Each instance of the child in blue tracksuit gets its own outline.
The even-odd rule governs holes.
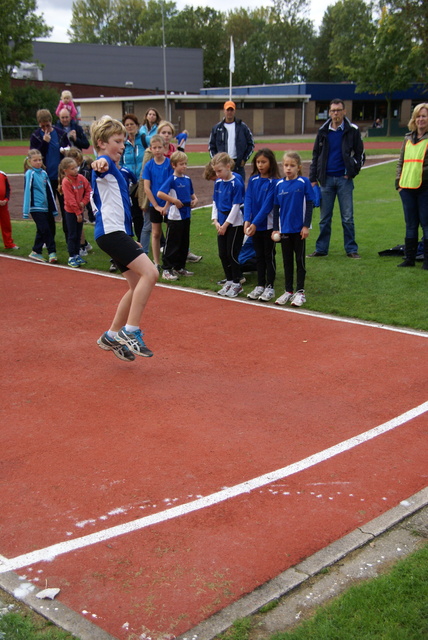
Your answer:
[[[224,286],[218,291],[219,295],[230,297],[237,297],[243,290],[240,283],[241,275],[241,269],[239,261],[239,255],[242,245],[244,235],[243,228],[243,217],[241,206],[244,201],[244,185],[243,180],[232,173],[234,161],[227,153],[222,152],[215,155],[211,162],[217,177],[214,186],[214,191],[212,211],[212,220],[218,235],[218,249],[226,279]]]
[[[179,276],[192,276],[193,272],[188,271],[185,267],[189,249],[190,233],[191,207],[196,206],[197,200],[191,180],[186,174],[187,168],[187,155],[181,151],[176,151],[169,157],[174,173],[166,180],[157,193],[157,197],[170,204],[166,215],[167,219],[167,232],[163,255],[163,279],[170,280],[177,280]]]
[[[28,219],[30,214],[36,225],[36,235],[32,251],[28,256],[32,259],[41,262],[47,262],[42,253],[44,244],[48,251],[48,260],[51,264],[57,262],[55,239],[52,230],[51,217],[53,220],[53,215],[57,215],[57,211],[54,196],[48,175],[44,169],[42,156],[40,151],[36,149],[30,149],[24,164],[25,175],[24,180],[23,218]]]
[[[246,296],[251,300],[269,301],[275,296],[274,285],[276,272],[275,251],[275,244],[271,237],[273,224],[273,207],[275,186],[279,177],[279,172],[275,156],[270,149],[261,149],[255,155],[252,162],[253,166],[253,171],[248,184],[244,204],[244,232],[247,236],[252,237],[256,256],[258,281],[256,287]]]
[[[305,291],[305,241],[309,234],[309,229],[311,224],[314,198],[314,193],[309,179],[301,175],[302,164],[299,154],[292,152],[286,152],[283,158],[284,179],[278,181],[275,188],[274,203],[274,215],[272,239],[276,241],[275,232],[279,231],[283,258],[285,281],[285,293],[276,300],[274,304],[285,305],[289,300],[292,306],[300,307],[306,302]],[[293,289],[294,271],[294,256],[296,261],[297,281],[295,294]]]

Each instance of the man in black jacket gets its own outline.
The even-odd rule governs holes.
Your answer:
[[[364,163],[364,147],[358,127],[347,119],[343,100],[335,99],[330,102],[329,118],[319,130],[314,144],[312,160],[309,172],[309,177],[313,186],[319,182],[321,189],[321,204],[320,231],[316,244],[316,250],[307,257],[320,257],[328,255],[331,232],[331,225],[335,200],[337,195],[339,205],[344,236],[344,245],[347,256],[351,258],[360,258],[355,238],[355,233],[353,211],[353,179],[359,172]]]
[[[87,149],[90,145],[88,140],[81,126],[76,121],[71,119],[70,112],[66,109],[62,109],[59,113],[59,120],[56,125],[57,128],[62,129],[67,136],[69,146],[74,146],[80,149]]]
[[[224,105],[224,116],[223,120],[214,126],[211,132],[208,146],[211,157],[220,152],[226,152],[234,159],[235,163],[234,171],[240,175],[245,182],[245,164],[252,153],[254,148],[254,143],[252,133],[246,124],[242,120],[235,118],[236,110],[235,102],[227,101]]]

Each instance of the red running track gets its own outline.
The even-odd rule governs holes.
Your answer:
[[[39,587],[60,587],[59,600],[121,640],[143,632],[154,638],[180,634],[298,562],[389,509],[426,485],[427,384],[427,334],[394,331],[280,308],[220,299],[174,288],[156,287],[145,315],[146,340],[156,356],[126,364],[98,348],[95,340],[108,326],[115,305],[125,287],[122,279],[0,257],[3,308],[0,458],[1,482],[0,571],[14,570]],[[398,426],[369,439],[362,435],[410,411]],[[280,473],[233,492],[232,488],[280,469]],[[340,443],[361,435],[361,443],[340,453]],[[336,446],[319,461],[306,459]]]

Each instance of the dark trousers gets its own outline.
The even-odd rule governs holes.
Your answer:
[[[276,271],[276,263],[275,258],[276,250],[274,241],[272,241],[271,236],[272,230],[267,230],[263,231],[256,231],[253,237],[253,244],[256,255],[257,272],[258,280],[257,285],[265,287],[270,284],[273,287],[275,281]]]
[[[45,243],[49,254],[50,253],[56,252],[56,247],[54,237],[51,226],[51,217],[53,220],[53,215],[47,211],[45,212],[32,212],[31,215],[36,225],[36,235],[32,251],[33,250],[35,253],[42,254],[43,246]]]
[[[294,256],[296,261],[296,268],[297,276],[296,291],[301,290],[305,288],[305,277],[306,273],[305,264],[305,240],[301,238],[300,233],[291,233],[282,237],[281,242],[285,279],[285,288],[287,292],[293,292],[294,268]]]
[[[219,255],[225,274],[226,280],[239,283],[242,275],[241,266],[239,262],[239,254],[241,250],[244,237],[243,226],[228,226],[225,235],[218,235],[218,249]]]
[[[82,222],[78,222],[76,214],[65,211],[64,214],[66,219],[67,231],[67,245],[70,258],[79,255],[80,249],[80,241],[83,225],[83,218]]]
[[[190,218],[182,220],[167,220],[167,230],[163,254],[163,268],[168,270],[173,269],[179,270],[185,268],[186,260],[189,248],[190,230]]]

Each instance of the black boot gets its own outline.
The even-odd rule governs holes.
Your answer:
[[[417,238],[405,238],[405,260],[397,266],[400,267],[411,267],[415,266],[416,254],[417,254],[418,240]]]
[[[424,257],[422,267],[422,269],[427,270],[428,270],[428,239],[426,238],[424,238]]]

